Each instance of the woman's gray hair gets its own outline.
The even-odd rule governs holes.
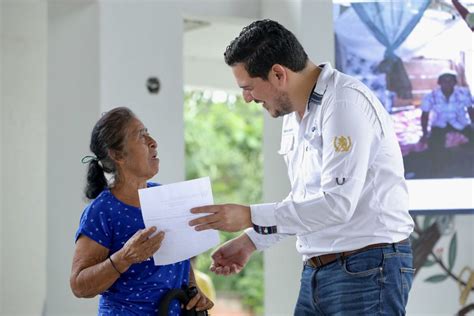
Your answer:
[[[127,134],[127,128],[130,123],[136,116],[128,107],[117,107],[105,113],[95,125],[91,133],[90,148],[91,152],[98,158],[89,162],[87,177],[87,183],[85,189],[85,194],[87,198],[92,199],[96,198],[103,190],[109,186],[105,173],[111,174],[115,181],[118,177],[116,164],[114,160],[110,155],[111,152],[119,153],[123,152]]]

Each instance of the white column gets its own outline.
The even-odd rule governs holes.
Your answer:
[[[316,63],[327,62],[331,62],[332,66],[335,67],[335,46],[333,20],[333,4],[331,0],[301,0],[300,23],[299,30],[297,35],[311,60]]]
[[[316,63],[334,60],[333,54],[334,47],[332,19],[332,1],[328,0],[313,1],[309,0],[280,0],[274,1],[262,0],[262,18],[269,18],[277,21],[294,33],[302,44],[311,60]],[[300,277],[303,265],[301,256],[295,250],[295,238],[291,237],[265,252],[264,258],[265,282],[265,315],[273,316],[282,315],[292,315],[299,290]],[[288,178],[283,160],[277,153],[280,144],[281,126],[281,120],[276,120],[265,114],[264,123],[264,200],[268,202],[281,200],[289,193],[289,183]]]
[[[184,159],[182,59],[182,21],[180,13],[172,2],[164,1],[119,2],[115,1],[87,2],[74,2],[52,1],[49,8],[49,80],[48,169],[48,278],[47,315],[84,315],[97,313],[97,299],[77,299],[70,292],[68,281],[74,245],[74,234],[79,222],[79,218],[87,202],[83,198],[86,167],[80,163],[81,157],[89,153],[89,138],[93,126],[103,112],[117,106],[128,106],[139,116],[157,139],[161,163],[161,170],[156,180],[163,183],[184,180]],[[151,95],[146,88],[146,81],[149,76],[157,76],[163,87],[158,95]]]
[[[48,106],[47,187],[48,211],[47,220],[48,224],[47,237],[48,242],[47,257],[47,296],[46,315],[92,315],[97,313],[97,299],[78,299],[73,296],[69,286],[69,278],[74,245],[74,237],[85,202],[83,196],[86,168],[80,161],[82,156],[87,154],[92,126],[100,115],[100,105],[99,14],[98,3],[91,1],[49,1],[49,20],[48,29],[49,33],[48,74]]]
[[[184,45],[183,49],[184,55],[184,86],[200,89],[220,89],[230,91],[239,91],[231,71],[224,61],[224,53],[225,49],[232,39],[240,33],[242,27],[259,18],[261,8],[260,1],[252,0],[227,0],[223,1],[209,0],[174,0],[179,6],[184,19],[203,22],[210,24],[196,29],[184,31]]]
[[[2,21],[4,21],[2,14],[3,14],[3,2],[0,2],[0,249],[3,249],[3,240],[2,236],[3,226],[3,170],[3,145],[4,141],[3,136],[3,131],[5,124],[3,121],[3,56],[3,32]],[[0,250],[0,284],[3,284],[3,254]],[[3,303],[3,295],[4,291],[2,286],[0,286],[0,312],[1,314]]]
[[[264,299],[265,311],[265,315],[273,316],[282,315],[293,315],[293,307],[297,297],[299,286],[299,277],[302,265],[301,256],[296,252],[295,245],[296,240],[293,236],[288,238],[264,252],[264,274],[265,294]],[[285,164],[282,158],[277,152],[280,147],[280,140],[282,120],[273,118],[265,112],[264,121],[264,153],[264,201],[268,202],[279,201],[288,195],[290,187]]]
[[[299,277],[301,270],[301,257],[295,250],[295,237],[289,237],[277,245],[269,249],[264,253],[265,315],[273,316],[280,315],[292,315],[299,288]],[[288,194],[290,187],[286,167],[282,158],[277,152],[280,147],[280,140],[282,119],[277,120],[265,113],[264,120],[264,178],[264,198],[266,202],[282,200]],[[278,6],[273,1],[265,0],[262,3],[262,18],[269,18],[277,21],[297,35],[299,28],[299,18],[301,4],[299,0],[278,0]]]
[[[103,110],[118,106],[128,106],[133,110],[148,128],[153,137],[157,140],[160,159],[160,171],[154,180],[163,183],[167,183],[185,180],[184,161],[183,82],[183,21],[177,5],[171,1],[116,2],[112,1],[101,1],[101,67],[101,105]],[[158,94],[150,94],[146,87],[146,82],[149,77],[157,77],[161,83],[161,88]]]
[[[295,34],[298,34],[300,28],[301,8],[302,4],[302,0],[261,0],[262,9],[261,10],[262,15],[260,19],[271,19],[276,21],[283,25],[288,29]]]
[[[1,1],[1,8],[1,84],[0,119],[1,129],[0,194],[1,206],[0,213],[2,218],[0,222],[1,264],[1,296],[0,315],[40,315],[44,305],[46,280],[46,142],[46,124],[47,102],[46,88],[47,28],[47,10],[45,1],[30,1]]]

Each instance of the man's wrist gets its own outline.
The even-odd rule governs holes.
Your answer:
[[[256,251],[257,249],[257,247],[255,243],[249,235],[245,232],[238,237],[242,240],[242,241],[246,249],[247,249],[251,252]]]
[[[253,226],[252,219],[251,209],[250,206],[246,206],[248,211],[248,216],[246,226],[245,225],[244,229],[247,228],[251,228]]]

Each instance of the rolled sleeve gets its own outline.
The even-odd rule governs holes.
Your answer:
[[[252,223],[259,226],[266,227],[276,226],[275,210],[277,203],[267,203],[265,204],[255,204],[250,206]]]

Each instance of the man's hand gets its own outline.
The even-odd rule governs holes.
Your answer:
[[[195,230],[199,231],[209,229],[215,229],[230,232],[236,232],[252,226],[250,207],[236,204],[223,204],[221,205],[210,205],[191,209],[191,213],[195,214],[206,213],[211,213],[205,216],[197,218],[189,222],[189,226],[196,226]]]
[[[221,275],[228,275],[238,273],[244,268],[253,252],[257,249],[248,236],[244,232],[241,235],[225,243],[211,254],[212,262],[210,270],[216,274]]]

